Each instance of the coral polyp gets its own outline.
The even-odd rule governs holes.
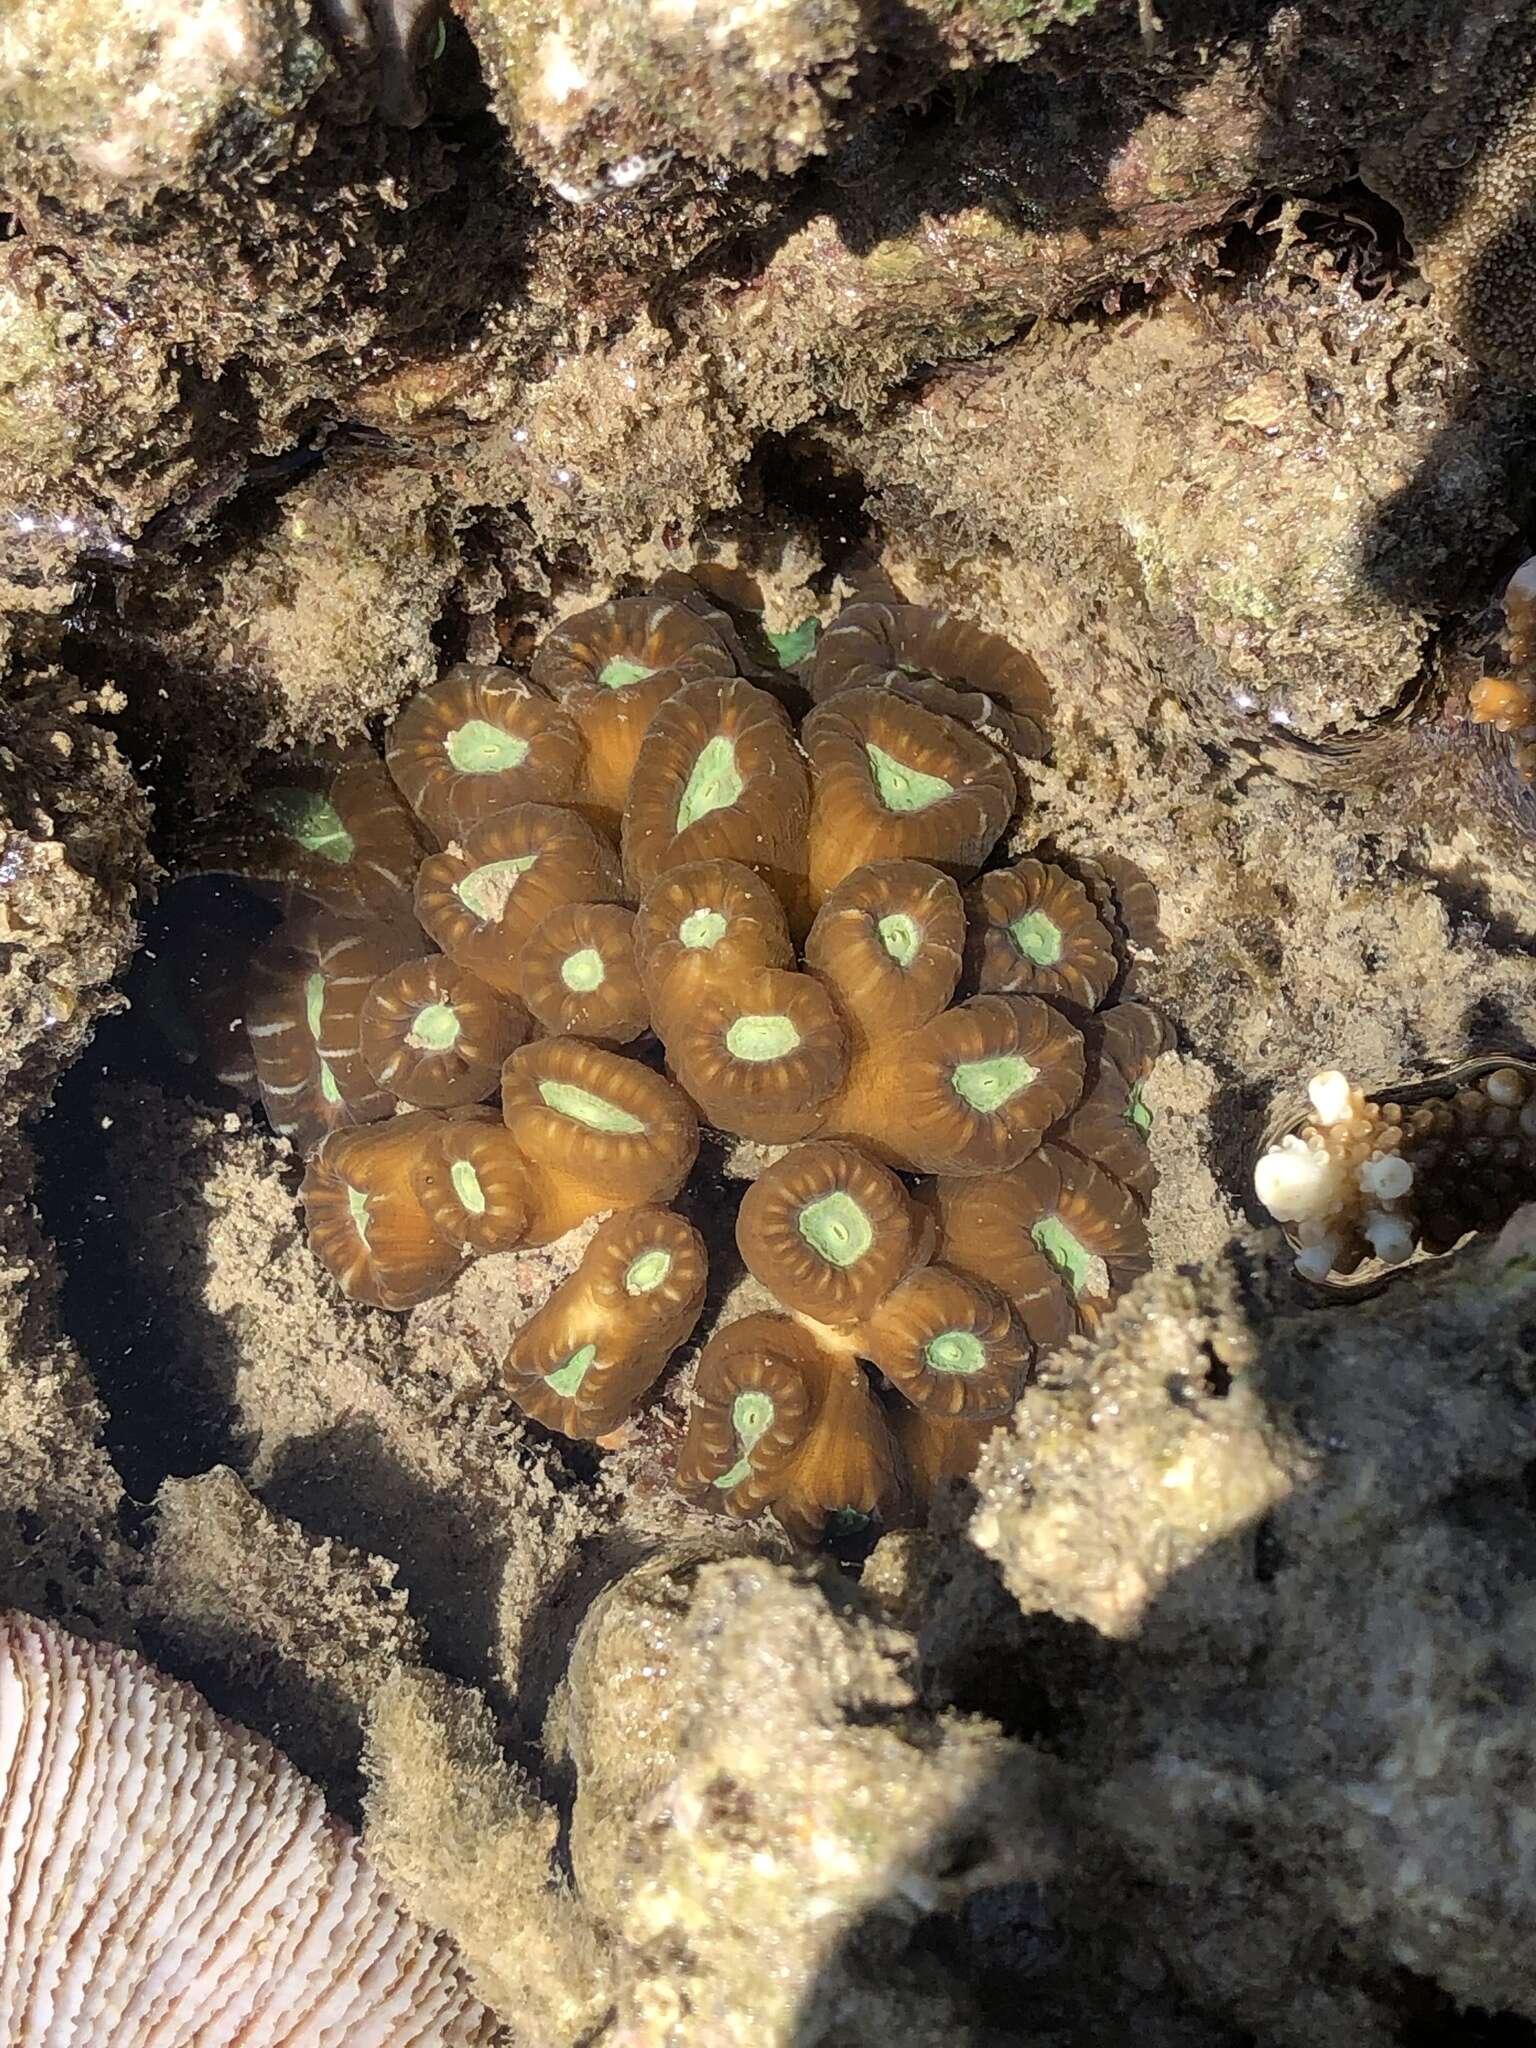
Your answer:
[[[539,1024],[552,1035],[583,1037],[614,1046],[630,1043],[645,1031],[651,1018],[636,962],[633,935],[634,913],[618,904],[581,902],[562,905],[551,912],[525,943],[520,956],[520,981],[523,997]]]
[[[895,1174],[846,1144],[810,1143],[790,1151],[766,1169],[749,1188],[737,1216],[737,1241],[748,1269],[788,1307],[822,1324],[849,1325],[863,1321],[903,1277],[930,1255],[932,1227]]]
[[[702,589],[673,574],[655,592],[590,608],[547,632],[528,673],[462,662],[399,711],[387,735],[388,774],[362,750],[303,763],[214,838],[222,864],[277,893],[288,920],[256,960],[243,1003],[258,1080],[274,1126],[309,1155],[303,1190],[313,1248],[350,1299],[399,1312],[449,1287],[469,1260],[544,1246],[599,1219],[581,1265],[514,1334],[503,1386],[523,1413],[564,1435],[605,1442],[653,1393],[701,1315],[708,1269],[704,1238],[669,1207],[693,1174],[703,1130],[788,1151],[766,1162],[740,1152],[727,1171],[753,1173],[735,1219],[735,1250],[775,1308],[717,1328],[703,1350],[677,1479],[688,1498],[735,1516],[770,1510],[794,1541],[813,1541],[829,1517],[911,1513],[937,1481],[969,1471],[984,1431],[1018,1400],[1039,1352],[1093,1327],[1150,1261],[1143,1210],[1155,1184],[1140,1088],[1169,1034],[1144,1005],[1112,1001],[1158,944],[1156,899],[1144,875],[1114,855],[999,856],[1030,756],[1044,753],[1051,696],[1031,659],[969,623],[915,607],[855,605],[826,631],[810,678],[817,703],[797,731],[768,665]],[[221,1033],[220,1072],[246,1074]]]
[[[982,877],[974,887],[975,986],[984,991],[1043,995],[1077,1012],[1093,1012],[1109,993],[1121,971],[1113,933],[1097,913],[1085,887],[1062,868],[1031,859]]]
[[[415,911],[425,932],[446,953],[503,994],[517,995],[522,987],[522,949],[552,910],[563,904],[614,900],[622,894],[617,859],[609,845],[573,811],[531,801],[495,813],[449,850],[422,861],[415,883]]]
[[[644,1207],[615,1215],[599,1228],[577,1270],[516,1335],[504,1367],[512,1398],[525,1413],[570,1437],[597,1438],[619,1427],[692,1331],[704,1301],[708,1265],[702,1241],[691,1226],[666,1208]]]
[[[742,680],[688,683],[655,713],[642,741],[624,809],[622,848],[627,885],[638,895],[661,873],[704,858],[748,862],[784,896],[802,861],[809,802],[807,775],[788,717],[774,697]]]
[[[746,1317],[715,1334],[701,1357],[690,1427],[679,1458],[678,1481],[686,1497],[734,1516],[750,1516],[768,1506],[792,1539],[813,1543],[834,1512],[864,1517],[892,1513],[902,1494],[901,1468],[891,1427],[854,1358],[821,1343],[813,1332],[789,1318],[768,1314]]]
[[[461,1246],[439,1234],[416,1192],[414,1171],[435,1120],[425,1111],[366,1127],[333,1132],[313,1154],[305,1174],[303,1196],[312,1244],[348,1298],[382,1308],[405,1309],[442,1291],[464,1262]]]
[[[469,970],[442,955],[427,955],[407,962],[374,979],[360,1008],[359,1037],[363,1060],[377,1085],[407,1104],[424,1108],[450,1108],[481,1102],[494,1087],[505,1059],[527,1034],[530,1020],[519,1005],[502,997]]]
[[[811,684],[818,701],[850,688],[882,687],[942,713],[979,726],[996,724],[1022,756],[1039,757],[1047,751],[1052,694],[1043,672],[1030,656],[957,615],[920,606],[865,603],[849,606],[819,639]]]
[[[976,872],[1007,825],[1017,797],[1014,772],[1001,749],[953,721],[879,689],[861,688],[842,692],[809,714],[802,734],[812,770],[812,807],[808,831],[807,872],[813,908],[850,873],[872,861],[897,858],[920,859],[966,880]]]
[[[687,682],[708,677],[732,678],[736,666],[723,636],[708,619],[678,603],[638,596],[602,605],[566,620],[545,636],[533,662],[532,679],[576,722],[585,746],[578,796],[592,817],[615,838],[643,741],[654,713]]]
[[[574,721],[524,680],[505,669],[465,663],[450,669],[437,684],[417,694],[401,712],[387,734],[385,758],[392,779],[418,818],[446,846],[501,810],[524,801],[562,803],[573,795],[581,770],[584,746]]]

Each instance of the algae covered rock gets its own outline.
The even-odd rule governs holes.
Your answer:
[[[102,205],[131,203],[188,185],[215,160],[223,168],[270,153],[273,127],[300,106],[329,68],[321,44],[307,31],[310,11],[301,0],[135,0],[119,7],[90,0],[21,0],[6,11],[0,72],[0,130],[6,137],[9,168],[53,197]]]
[[[995,1436],[977,1478],[983,1501],[971,1528],[977,1547],[996,1558],[1021,1608],[1087,1622],[1104,1637],[1135,1636],[1155,1603],[1178,1599],[1180,1574],[1210,1554],[1230,1555],[1236,1593],[1251,1567],[1243,1558],[1243,1534],[1288,1495],[1305,1469],[1305,1455],[1274,1426],[1250,1374],[1256,1353],[1230,1269],[1221,1269],[1209,1289],[1175,1278],[1140,1288],[1115,1320],[1115,1335],[1088,1361],[1071,1355],[1024,1395],[1011,1429]]]
[[[369,1729],[367,1831],[369,1852],[396,1890],[423,1919],[450,1931],[483,1997],[505,2016],[517,2039],[538,2045],[591,2040],[612,1999],[610,1955],[591,1917],[556,1872],[558,1817],[500,1751],[494,1722],[479,1697],[428,1672],[401,1669],[378,1692]]]
[[[877,2037],[912,2045],[951,2038],[967,2024],[967,1991],[924,1968],[919,1930],[961,1910],[969,1899],[1047,1876],[1057,1856],[1042,1761],[981,1723],[935,1722],[918,1708],[909,1639],[867,1617],[807,1575],[759,1560],[700,1562],[696,1556],[653,1559],[607,1594],[594,1610],[573,1656],[563,1735],[578,1772],[572,1846],[579,1884],[628,1950],[619,1997],[619,2038],[638,2044],[809,2043],[837,2039],[838,2014]]]
[[[864,450],[883,524],[911,557],[942,561],[961,551],[1022,561],[1049,601],[1063,588],[1101,586],[1141,614],[1147,649],[1181,672],[1181,688],[1215,727],[1267,726],[1310,738],[1357,729],[1386,715],[1421,678],[1424,637],[1433,615],[1491,572],[1500,545],[1510,540],[1505,494],[1529,444],[1530,422],[1506,392],[1465,387],[1463,359],[1436,319],[1406,300],[1367,305],[1318,253],[1281,248],[1245,288],[1192,301],[1169,294],[1137,322],[1066,327],[993,357],[983,381],[962,368],[926,386],[920,437],[904,404],[893,407]],[[998,418],[1017,429],[1000,445]]]
[[[1536,1285],[1527,1224],[1458,1264],[1409,1274],[1375,1301],[1308,1310],[1240,1253],[1189,1279],[1147,1282],[1058,1389],[1034,1388],[984,1464],[974,1532],[1029,1612],[1088,1622],[1099,1644],[1056,1675],[1083,1860],[1066,1912],[1083,1928],[1112,1923],[1148,1885],[1165,1901],[1155,1942],[1187,1993],[1268,2043],[1394,2040],[1391,1973],[1407,1968],[1455,1999],[1536,2015],[1536,1975],[1518,1933],[1536,1908],[1529,1694],[1536,1677],[1536,1561],[1527,1526],[1522,1479],[1536,1445],[1536,1386],[1531,1367]]]
[[[93,692],[60,670],[0,675],[0,1083],[0,1121],[13,1122],[29,1113],[63,1066],[79,1052],[98,1013],[119,1001],[111,985],[132,951],[137,892],[154,871],[147,851],[148,803],[100,714],[121,708],[118,692]]]

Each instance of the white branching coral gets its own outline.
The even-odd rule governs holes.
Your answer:
[[[349,1834],[328,1819],[321,1794],[260,1739],[219,1719],[197,1694],[116,1647],[80,1641],[28,1616],[0,1614],[0,1893],[8,1912],[0,1963],[0,2040],[42,2048],[231,2048],[254,2041],[278,2048],[490,2048],[498,2033],[489,2012],[472,1996],[448,1944],[413,1921],[395,1901]]]
[[[1292,1239],[1298,1273],[1317,1282],[1354,1273],[1366,1261],[1400,1265],[1418,1250],[1445,1251],[1467,1232],[1498,1226],[1516,1201],[1529,1198],[1536,1161],[1536,1091],[1531,1074],[1513,1066],[1488,1066],[1463,1086],[1414,1102],[1375,1100],[1337,1071],[1321,1072],[1308,1085],[1311,1114],[1298,1128],[1279,1137],[1260,1157],[1253,1176],[1256,1197]]]
[[[1400,1153],[1402,1130],[1339,1071],[1315,1075],[1307,1090],[1313,1113],[1300,1132],[1285,1135],[1259,1159],[1253,1182],[1259,1199],[1277,1221],[1293,1227],[1297,1268],[1306,1278],[1321,1280],[1360,1261],[1362,1244],[1386,1264],[1402,1263],[1414,1249],[1414,1233],[1401,1208],[1414,1186],[1414,1168]]]

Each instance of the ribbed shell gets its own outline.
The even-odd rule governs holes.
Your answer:
[[[404,1914],[348,1833],[328,1819],[320,1793],[260,1739],[219,1719],[198,1695],[117,1648],[80,1641],[26,1616],[0,1613],[0,2037],[11,2048],[480,2048],[497,2038],[493,2018],[472,1996],[447,1944]]]

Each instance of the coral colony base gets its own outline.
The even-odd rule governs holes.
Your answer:
[[[221,992],[217,1064],[307,1156],[303,1193],[312,1247],[352,1300],[401,1311],[442,1291],[475,1256],[547,1242],[608,1211],[578,1270],[517,1335],[504,1369],[511,1399],[554,1431],[599,1440],[623,1424],[696,1328],[707,1264],[700,1235],[669,1207],[694,1168],[701,1125],[788,1151],[766,1166],[742,1203],[736,1236],[744,1263],[779,1306],[719,1328],[704,1347],[676,1480],[688,1498],[736,1517],[770,1509],[793,1538],[812,1543],[834,1512],[889,1517],[918,1508],[939,1476],[965,1473],[1028,1379],[1038,1352],[1096,1324],[1150,1259],[1143,1212],[1154,1182],[1139,1088],[1168,1037],[1153,1011],[1126,999],[1137,956],[1157,947],[1156,900],[1144,876],[1122,861],[1024,859],[981,875],[1020,806],[1019,758],[1045,752],[1050,692],[1030,659],[971,624],[914,606],[854,604],[837,617],[799,674],[755,665],[730,617],[686,579],[600,606],[548,631],[527,674],[461,663],[401,710],[380,760],[363,749],[291,762],[202,848],[202,862],[274,890],[286,914],[243,983]]]

